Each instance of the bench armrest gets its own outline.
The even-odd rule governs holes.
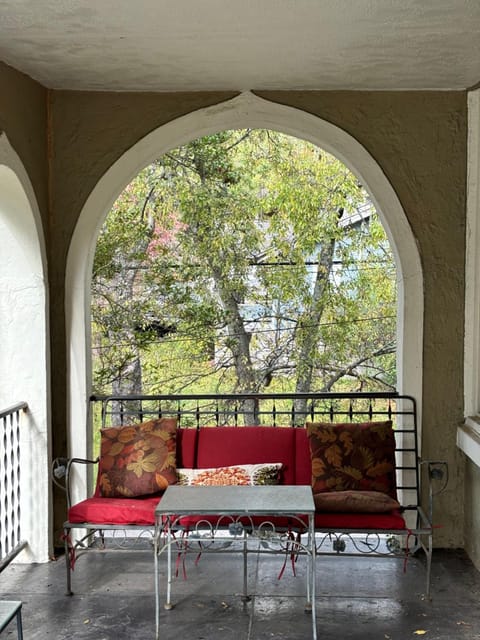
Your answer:
[[[85,465],[92,464],[99,464],[99,457],[93,460],[81,458],[64,458],[60,457],[53,460],[52,467],[52,479],[55,485],[66,493],[67,503],[67,509],[70,509],[71,505],[71,486],[70,488],[71,470],[73,464],[81,464]]]

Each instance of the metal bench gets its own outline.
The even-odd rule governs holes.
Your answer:
[[[396,484],[401,510],[385,519],[383,514],[359,514],[352,523],[351,514],[316,513],[317,554],[356,555],[406,558],[420,551],[424,551],[426,562],[426,596],[430,589],[430,574],[433,546],[433,497],[444,489],[448,481],[448,469],[443,461],[420,460],[419,452],[415,398],[394,393],[297,393],[203,395],[170,395],[107,397],[92,397],[96,426],[126,425],[163,417],[176,417],[180,431],[198,433],[193,467],[225,466],[222,453],[218,464],[205,464],[204,450],[238,451],[243,436],[253,433],[252,428],[242,429],[243,425],[273,428],[277,431],[292,430],[296,432],[290,455],[295,459],[287,464],[285,470],[288,475],[294,468],[294,481],[285,479],[286,484],[310,484],[312,474],[305,427],[305,422],[351,423],[386,420],[392,422],[396,443],[395,462]],[[153,524],[153,515],[147,524],[123,518],[118,522],[109,519],[77,518],[65,522],[65,546],[67,566],[67,592],[71,594],[70,573],[75,557],[88,550],[104,551],[116,542],[119,531],[131,530],[143,543]],[[76,463],[87,464],[94,461],[75,459],[68,460],[55,460],[54,473],[58,482],[63,475],[70,509],[70,466]],[[428,502],[424,511],[420,501],[421,475],[426,482]],[[125,500],[137,508],[156,498],[148,497],[144,500]],[[70,533],[76,528],[87,531],[80,539],[72,540]],[[109,498],[96,497],[79,503],[104,502],[102,515]],[[126,539],[122,534],[118,548],[124,551]],[[235,439],[235,445],[225,441],[225,432]],[[272,462],[265,450],[266,462]],[[104,534],[111,531],[110,539]],[[265,462],[255,459],[249,462]],[[237,459],[232,464],[243,462]]]

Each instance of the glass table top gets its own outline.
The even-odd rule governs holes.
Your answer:
[[[233,514],[254,514],[258,515],[267,514],[313,514],[315,509],[311,487],[306,485],[233,486],[194,486],[172,485],[168,487],[155,510],[156,515]]]

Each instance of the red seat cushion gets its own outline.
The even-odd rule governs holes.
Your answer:
[[[321,531],[327,529],[338,531],[347,529],[381,531],[393,530],[398,531],[406,531],[407,527],[404,519],[399,510],[388,513],[375,514],[355,513],[315,513],[315,528]],[[255,527],[259,526],[263,523],[271,522],[275,529],[288,530],[306,530],[308,526],[308,519],[305,515],[301,517],[304,527],[296,519],[283,516],[253,516],[250,520],[247,516],[239,519],[247,527],[252,520]],[[203,523],[203,528],[207,528],[207,523],[214,527],[218,525],[227,528],[232,519],[226,516],[221,517],[212,515],[198,516],[199,515],[181,517],[177,523],[182,527],[188,529],[194,529],[199,523]],[[263,527],[268,531],[268,524]]]
[[[136,498],[114,498],[94,497],[84,500],[70,508],[68,515],[68,521],[71,523],[118,524],[133,525],[154,525],[155,521],[155,509],[160,499],[160,495]]]
[[[315,518],[315,527],[317,530],[330,529],[337,531],[341,531],[345,529],[372,530],[407,530],[405,521],[399,510],[396,510],[389,513],[378,513],[374,514],[366,513],[316,513]]]
[[[176,517],[171,518],[175,524],[183,528],[191,531],[198,526],[199,530],[205,529],[208,530],[210,525],[214,531],[216,527],[224,529],[228,529],[230,524],[240,521],[248,530],[252,526],[260,530],[267,532],[274,530],[279,531],[301,530],[303,533],[308,527],[308,517],[299,515],[299,519],[287,516],[277,516],[273,515],[267,516],[243,516],[238,518],[234,516],[201,515],[193,515],[191,516],[181,516],[176,522]]]

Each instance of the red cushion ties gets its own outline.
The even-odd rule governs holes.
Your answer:
[[[295,566],[293,565],[297,562],[299,555],[299,550],[301,541],[301,537],[302,533],[298,530],[296,533],[295,548],[293,553],[292,551],[292,565],[293,573],[294,577],[296,575],[295,570]]]
[[[61,540],[67,543],[67,544],[69,563],[70,568],[73,572],[75,564],[76,560],[76,554],[74,546],[73,546],[70,534],[64,534],[61,536]]]
[[[198,542],[198,543],[200,550],[197,554],[194,563],[196,567],[198,565],[201,558],[202,552],[202,546],[201,542]]]
[[[298,544],[301,534],[297,532],[295,540],[295,534],[290,528],[287,534],[287,540],[285,550],[285,558],[277,579],[280,580],[284,573],[289,555],[292,568],[292,572],[293,576],[297,576],[296,575],[295,563],[298,556]]]
[[[175,567],[175,577],[178,578],[179,572],[180,562],[182,566],[182,571],[184,580],[188,579],[187,578],[185,561],[186,557],[188,541],[186,543],[184,540],[188,533],[186,530],[182,530],[181,536],[181,540],[177,540],[173,531],[171,533],[172,537],[176,542],[178,550]]]
[[[413,534],[411,530],[407,527],[407,534],[405,550],[405,554],[403,564],[403,572],[406,573],[408,559],[410,554],[409,544],[410,538]]]

